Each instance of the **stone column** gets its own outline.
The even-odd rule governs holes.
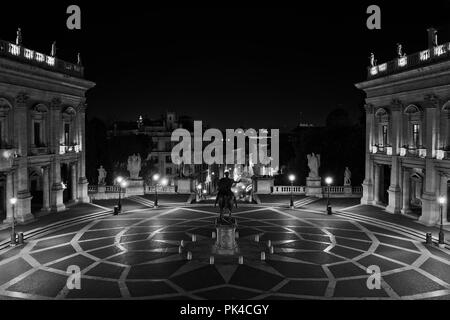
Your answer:
[[[380,195],[381,189],[381,166],[377,164],[374,164],[374,188],[374,202],[375,204],[379,204],[381,203],[380,199],[381,199]]]
[[[61,116],[61,102],[60,98],[55,98],[51,100],[50,117],[50,141],[49,145],[51,150],[54,154],[58,155],[60,154],[61,132],[62,121]]]
[[[78,200],[85,203],[89,203],[90,199],[88,195],[88,181],[86,177],[86,173],[85,154],[86,150],[85,143],[85,115],[87,106],[83,101],[78,107],[77,117],[78,119],[78,125],[79,139],[77,143],[79,144],[80,151],[78,165],[78,179],[79,177],[78,184]]]
[[[362,185],[363,187],[363,196],[361,200],[361,204],[369,205],[373,204],[374,200],[374,187],[372,178],[373,174],[373,162],[371,159],[371,150],[373,142],[373,136],[374,132],[373,127],[373,106],[369,104],[365,106],[366,112],[366,131],[365,166],[365,178]]]
[[[403,172],[402,193],[402,208],[401,213],[404,214],[410,214],[411,212],[410,204],[411,202],[411,173],[409,169],[405,168],[404,168]]]
[[[42,213],[46,213],[50,212],[50,186],[49,167],[47,166],[43,168],[43,204]]]
[[[18,167],[16,171],[17,191],[17,201],[15,213],[17,223],[25,224],[34,220],[34,217],[31,212],[31,203],[32,197],[29,191],[29,179],[27,163],[27,158],[21,158],[18,162]]]
[[[389,203],[386,209],[388,213],[389,212],[395,214],[399,214],[402,208],[401,197],[400,181],[401,173],[401,166],[400,162],[399,157],[395,155],[396,156],[392,156],[391,179],[390,177],[391,182],[388,190],[389,198]]]
[[[427,156],[426,160],[426,165],[424,181],[424,186],[423,184],[424,191],[422,197],[422,214],[418,222],[428,226],[437,225],[439,218],[439,210],[437,202],[437,198],[436,194],[439,187],[440,180],[438,184],[439,177],[434,166],[433,159]]]
[[[71,177],[71,201],[77,201],[77,165],[78,164],[74,163],[70,165]]]
[[[55,212],[60,212],[66,210],[63,200],[63,187],[61,181],[61,164],[58,155],[53,160],[51,164],[52,178],[51,185],[52,183],[51,192],[51,210]]]
[[[449,177],[445,176],[446,175],[441,175],[440,187],[439,196],[443,196],[446,197],[447,201],[447,203],[444,204],[442,209],[443,219],[443,223],[445,224],[449,222],[447,216],[448,218],[448,203],[449,200],[447,196],[448,196],[448,183]]]
[[[12,206],[10,203],[10,199],[14,197],[14,191],[13,176],[13,172],[8,172],[6,175],[7,179],[6,180],[6,196],[5,200],[6,212],[6,220],[2,223],[11,223],[12,219]]]

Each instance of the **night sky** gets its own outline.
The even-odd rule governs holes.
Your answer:
[[[427,48],[427,27],[433,26],[439,29],[439,42],[449,42],[450,1],[395,1],[395,6],[380,2],[354,1],[314,2],[308,5],[301,1],[299,7],[228,7],[224,8],[202,7],[152,7],[152,1],[122,1],[120,6],[114,2],[49,1],[44,4],[0,4],[0,38],[13,42],[17,26],[22,27],[24,46],[49,54],[53,39],[57,41],[58,57],[75,63],[77,51],[81,51],[87,78],[98,84],[88,95],[88,116],[106,120],[136,120],[140,114],[155,118],[167,110],[190,116],[195,120],[203,120],[213,127],[226,128],[247,127],[260,128],[265,127],[292,128],[302,121],[323,125],[327,113],[338,107],[346,109],[355,120],[363,105],[364,95],[354,87],[354,83],[365,80],[370,52],[374,52],[379,63],[393,59],[396,51],[395,44],[401,42],[407,55]],[[79,4],[82,11],[82,31],[69,31],[66,27],[66,9],[69,4]],[[366,9],[369,4],[378,4],[382,11],[382,30],[368,30]]]

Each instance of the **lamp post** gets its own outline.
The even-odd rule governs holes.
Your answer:
[[[290,203],[290,208],[292,209],[294,208],[293,193],[293,184],[295,180],[295,175],[291,174],[290,176],[289,174],[289,181],[291,182],[291,186]]]
[[[332,209],[330,203],[330,187],[333,182],[333,179],[331,177],[327,177],[325,180],[326,183],[328,187],[327,202],[327,214],[330,215],[332,214]]]
[[[202,200],[201,199],[202,184],[198,184],[197,187],[197,191],[198,201]]]
[[[158,182],[160,178],[160,175],[159,174],[155,174],[154,176],[153,174],[153,180],[155,183],[155,198],[154,207],[157,208],[158,206],[158,195],[157,190]]]
[[[116,178],[116,180],[120,188],[119,189],[118,209],[120,213],[121,211],[122,206],[121,203],[121,198],[122,184],[124,181],[123,177],[120,176]]]
[[[15,206],[17,202],[17,198],[12,198],[11,197],[10,202],[12,206],[12,213],[11,232],[11,239],[10,246],[15,246],[16,244],[15,224]]]
[[[446,203],[446,198],[443,196],[442,196],[438,199],[440,211],[440,222],[439,239],[438,243],[439,247],[445,247],[445,238],[443,228],[443,207]]]

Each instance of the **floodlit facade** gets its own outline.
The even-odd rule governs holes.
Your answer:
[[[85,176],[85,121],[86,103],[85,94],[88,89],[92,88],[95,84],[83,78],[83,68],[81,64],[72,64],[59,59],[55,56],[46,55],[24,47],[19,43],[12,43],[0,40],[0,198],[0,227],[11,223],[14,209],[10,203],[10,198],[17,198],[14,213],[17,222],[26,223],[51,212],[59,212],[65,210],[68,203],[89,201],[88,194],[88,182]]]
[[[386,63],[370,66],[368,70],[368,80],[355,85],[366,93],[366,165],[362,204],[385,206],[387,211],[394,214],[402,214],[418,218],[421,223],[428,225],[436,225],[440,223],[440,206],[438,202],[439,197],[446,196],[447,202],[442,208],[444,224],[449,221],[448,199],[449,195],[450,167],[450,42],[438,46],[432,39],[435,29],[430,29],[429,34],[429,49],[410,55],[399,55],[396,59]]]

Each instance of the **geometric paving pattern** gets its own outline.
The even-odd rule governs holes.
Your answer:
[[[273,255],[267,251],[266,261],[244,259],[244,263],[232,262],[211,264],[194,260],[188,261],[185,254],[179,254],[178,248],[181,240],[188,244],[195,233],[198,242],[211,237],[218,210],[209,206],[187,205],[155,209],[143,209],[79,224],[27,242],[26,247],[10,249],[0,254],[0,298],[51,299],[287,299],[450,299],[450,256],[447,251],[425,246],[422,241],[396,229],[337,215],[329,216],[305,210],[292,210],[270,206],[240,206],[233,215],[238,221],[239,241],[254,239],[259,234],[261,244],[271,240],[274,247]],[[369,290],[366,284],[368,278],[367,267],[377,265],[382,271],[382,290]],[[68,276],[67,267],[77,265],[82,271],[81,290],[69,290],[66,286]]]

